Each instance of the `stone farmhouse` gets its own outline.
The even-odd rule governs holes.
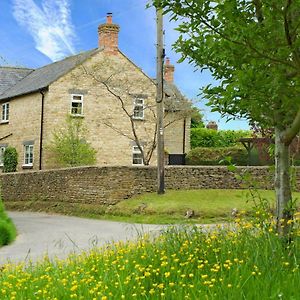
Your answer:
[[[98,26],[98,48],[74,55],[35,70],[31,69],[12,67],[0,67],[0,103],[1,107],[0,122],[0,166],[2,162],[3,153],[8,145],[17,148],[19,157],[18,170],[37,170],[55,168],[59,167],[51,158],[51,154],[47,146],[52,142],[54,132],[66,125],[66,116],[70,115],[75,118],[81,118],[87,130],[85,138],[97,152],[97,165],[144,165],[144,158],[137,144],[137,139],[145,154],[153,153],[150,164],[156,164],[156,151],[152,151],[155,134],[156,110],[155,102],[156,94],[156,83],[119,50],[118,43],[119,26],[112,23],[112,15],[108,13],[106,23]],[[186,109],[188,102],[173,83],[174,66],[167,59],[165,67],[165,148],[171,159],[178,155],[182,155],[190,149],[190,119]]]

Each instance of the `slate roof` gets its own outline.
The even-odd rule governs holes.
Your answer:
[[[67,73],[79,64],[83,62],[90,57],[102,49],[97,48],[72,56],[68,57],[62,60],[45,66],[35,70],[31,70],[24,76],[22,80],[16,81],[11,80],[11,81],[7,83],[8,89],[3,90],[2,94],[0,91],[0,100],[7,99],[37,91],[44,88],[48,86],[59,78]],[[0,72],[0,82],[2,85],[2,78]]]
[[[6,67],[0,67],[0,100],[9,99],[18,96],[35,92],[47,87],[52,83],[92,56],[96,53],[102,51],[102,48],[97,48],[72,56],[70,56],[62,60],[45,66],[35,70],[31,69]],[[165,100],[165,109],[171,111],[178,111],[186,108],[189,102],[185,96],[183,96],[175,84],[165,81],[164,82],[164,91],[167,96]],[[157,83],[154,78],[154,83]]]
[[[28,75],[34,70],[25,68],[10,67],[0,67],[0,95],[13,86],[18,82]]]

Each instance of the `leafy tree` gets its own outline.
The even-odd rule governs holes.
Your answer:
[[[213,109],[224,115],[229,115],[233,117],[246,117],[249,121],[258,123],[263,127],[268,128],[273,127],[275,134],[275,179],[277,228],[279,233],[285,235],[289,229],[288,222],[292,217],[292,199],[290,183],[289,158],[289,146],[300,129],[300,28],[299,24],[300,2],[291,0],[282,1],[274,0],[224,0],[220,1],[198,0],[156,0],[154,4],[163,6],[165,13],[170,13],[173,20],[182,21],[178,28],[181,34],[175,45],[175,49],[182,54],[182,59],[186,59],[197,68],[210,70],[214,78],[220,83],[216,86],[208,86],[204,89],[204,93]]]
[[[52,154],[53,158],[55,162],[62,166],[69,167],[79,166],[84,165],[92,165],[96,163],[96,152],[86,140],[85,141],[86,130],[83,125],[83,120],[79,118],[68,116],[66,120],[66,127],[55,132],[54,133],[52,142],[48,148]]]
[[[191,128],[204,128],[205,126],[205,125],[203,121],[203,115],[200,111],[200,109],[196,107],[192,107],[191,112]]]
[[[3,157],[3,172],[16,172],[17,168],[18,160],[18,155],[17,150],[13,147],[7,147],[4,152]]]

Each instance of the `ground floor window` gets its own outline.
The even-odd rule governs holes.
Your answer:
[[[143,165],[143,158],[142,153],[138,146],[133,146],[132,151],[133,165]]]
[[[24,145],[24,165],[27,166],[32,166],[33,164],[33,151],[34,147],[31,143],[30,145]]]

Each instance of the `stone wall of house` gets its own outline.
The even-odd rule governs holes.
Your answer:
[[[81,118],[86,129],[85,138],[97,152],[97,165],[132,165],[133,147],[135,143],[130,117],[123,111],[124,107],[131,116],[133,110],[135,98],[140,98],[144,100],[144,118],[135,120],[134,124],[138,138],[146,154],[152,147],[156,125],[156,108],[155,103],[156,88],[155,83],[119,51],[111,55],[100,50],[84,62],[51,84],[45,93],[44,104],[42,169],[51,169],[59,167],[51,155],[49,147],[53,139],[53,133],[65,127],[67,115],[71,113],[71,98],[73,94],[79,94],[83,96],[83,114],[77,117]],[[0,123],[0,146],[11,146],[16,147],[19,155],[18,171],[24,170],[24,143],[32,142],[34,149],[33,165],[30,169],[39,170],[42,96],[40,92],[28,94],[10,100],[10,117],[8,123]],[[182,135],[174,134],[178,127],[182,130],[182,120],[178,120],[178,125],[175,121],[170,133],[173,146],[179,148],[182,152]],[[154,150],[150,164],[154,165],[156,160],[156,152]],[[189,131],[186,135],[186,150],[189,146]],[[111,93],[107,88],[101,81],[106,81]]]
[[[19,157],[18,170],[20,171],[24,169],[24,144],[29,142],[33,144],[34,154],[33,153],[34,158],[33,169],[38,170],[39,166],[40,133],[41,121],[42,94],[38,92],[20,97],[18,97],[9,101],[9,121],[0,123],[0,146],[11,146],[16,148]]]
[[[171,112],[166,115],[164,122],[165,126],[166,126],[165,131],[165,150],[170,154],[179,154],[186,153],[190,151],[190,128],[191,118],[184,115],[184,113],[179,111],[175,112]],[[183,147],[183,142],[185,144]]]
[[[78,203],[85,204],[94,204],[105,205],[114,204],[120,201],[141,193],[156,191],[156,179],[157,173],[155,167],[126,167],[111,166],[107,167],[87,167],[31,172],[4,174],[0,175],[0,182],[4,201],[8,204],[17,201],[44,201],[45,205],[58,205],[59,203],[74,204]],[[166,168],[166,189],[238,189],[245,188],[244,184],[236,178],[236,174],[228,171],[226,167],[196,166],[174,166]],[[273,175],[268,167],[238,167],[237,173],[242,174],[248,171],[261,188],[268,189],[272,188]],[[299,191],[300,183],[300,173],[298,168],[296,175],[297,188]]]

